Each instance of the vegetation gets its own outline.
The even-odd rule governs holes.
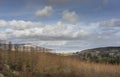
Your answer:
[[[24,52],[4,51],[0,51],[0,76],[3,75],[5,77],[120,77],[120,65],[102,64],[90,63],[86,62],[82,62],[74,58],[67,57],[50,53],[46,52]]]
[[[83,61],[91,62],[102,63],[116,64],[120,64],[120,47],[105,47],[101,48],[97,48],[93,49],[84,50],[80,52],[78,52],[74,54],[73,55],[73,56],[78,58]]]
[[[82,58],[79,59],[83,61],[94,62],[99,63],[103,63],[116,64],[120,64],[120,56],[111,56],[108,54],[104,54],[97,56],[99,55],[95,56],[97,55],[92,56],[91,53],[87,53],[89,54],[85,54]]]

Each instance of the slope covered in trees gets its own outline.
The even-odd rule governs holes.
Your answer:
[[[103,47],[101,48],[97,48],[85,50],[78,52],[74,53],[72,56],[76,57],[82,60],[92,62],[107,63],[116,64],[120,64],[120,47]]]

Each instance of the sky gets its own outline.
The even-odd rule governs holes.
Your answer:
[[[70,52],[74,52],[86,49],[94,48],[99,47],[116,46],[120,46],[120,0],[0,0],[0,39],[12,41],[14,43],[32,43],[32,44],[48,48],[54,49],[53,53],[54,52],[63,53]]]

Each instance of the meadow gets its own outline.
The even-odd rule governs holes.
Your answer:
[[[5,77],[120,77],[120,65],[105,64],[95,63],[83,62],[78,59],[73,58],[65,56],[59,55],[53,54],[55,53],[43,52],[28,52],[10,51],[2,51],[1,49],[0,54],[0,76],[1,74]]]

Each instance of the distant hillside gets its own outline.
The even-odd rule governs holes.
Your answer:
[[[0,50],[4,50],[13,51],[41,51],[45,52],[48,51],[52,51],[52,49],[50,49],[38,46],[34,45],[30,43],[16,44],[14,44],[10,41],[4,40],[0,40]]]
[[[102,48],[97,48],[84,50],[79,52],[74,53],[72,56],[79,58],[82,60],[90,61],[97,62],[103,62],[107,63],[105,62],[110,63],[120,63],[120,47],[100,47]]]

